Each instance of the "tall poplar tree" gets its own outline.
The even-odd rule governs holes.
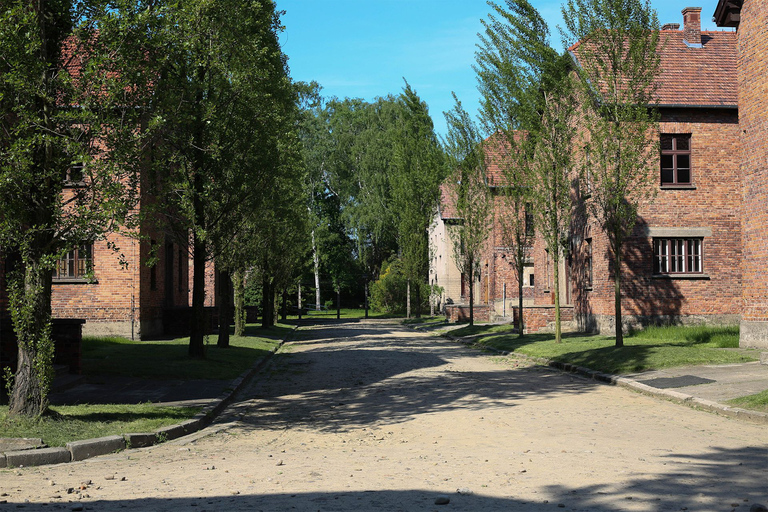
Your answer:
[[[527,257],[525,249],[531,238],[530,229],[525,222],[528,214],[534,217],[538,234],[543,237],[554,266],[555,340],[560,341],[559,263],[568,233],[571,205],[568,186],[573,167],[571,163],[571,130],[568,125],[572,118],[573,103],[568,84],[568,58],[557,53],[549,44],[549,30],[542,16],[528,0],[507,0],[504,5],[490,3],[493,11],[483,23],[484,31],[480,36],[475,67],[482,96],[481,116],[486,129],[502,140],[496,153],[503,153],[504,162],[499,165],[503,171],[510,217],[503,228],[506,240],[511,247],[518,278],[520,317],[522,322],[522,284],[524,264]]]
[[[474,325],[474,284],[480,273],[480,259],[491,228],[493,206],[492,197],[486,181],[486,155],[480,130],[476,122],[472,119],[454,94],[455,105],[452,110],[444,113],[448,124],[449,131],[444,145],[448,156],[448,163],[451,172],[448,183],[448,191],[455,202],[456,216],[461,220],[455,225],[450,226],[449,233],[453,246],[453,257],[458,269],[469,283],[469,293],[470,325]]]
[[[648,0],[570,0],[563,6],[567,43],[572,44],[582,93],[583,166],[582,173],[591,186],[590,210],[607,236],[612,257],[611,266],[614,283],[614,298],[616,346],[623,346],[623,329],[621,299],[622,253],[624,245],[636,223],[638,205],[653,198],[656,190],[658,114],[654,94],[660,69],[658,56],[659,32],[657,17]]]
[[[440,194],[440,186],[445,176],[445,166],[444,155],[434,132],[433,124],[426,105],[406,81],[406,85],[398,100],[400,111],[395,138],[391,183],[392,195],[391,208],[395,213],[398,244],[403,265],[403,270],[408,281],[407,316],[411,314],[410,301],[411,293],[415,291],[415,316],[421,317],[422,285],[426,284],[429,268],[429,252],[428,229],[436,210]]]

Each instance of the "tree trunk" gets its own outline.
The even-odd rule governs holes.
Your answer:
[[[315,310],[320,312],[321,308],[320,278],[320,269],[319,254],[316,243],[314,230],[311,234],[312,241],[313,251],[314,272],[315,284]]]
[[[614,251],[614,281],[615,303],[615,330],[616,334],[615,345],[617,347],[623,347],[623,324],[621,306],[621,253],[617,243]]]
[[[561,320],[560,303],[559,280],[559,248],[556,248],[553,252],[553,258],[554,288],[553,292],[554,294],[555,316],[555,343],[561,343]]]
[[[274,313],[273,314],[274,304],[274,298],[272,292],[271,280],[265,273],[262,278],[262,328],[268,328],[273,325]]]
[[[205,318],[204,309],[205,287],[206,244],[197,233],[193,233],[193,278],[192,311],[191,328],[189,348],[189,356],[193,358],[202,359],[205,357],[204,337],[205,329]]]
[[[338,319],[340,319],[340,288],[336,287],[336,304],[337,308],[336,317]]]
[[[410,279],[407,280],[406,299],[406,318],[410,319],[411,317],[411,283]]]
[[[284,287],[282,294],[281,315],[281,321],[285,322],[287,319],[287,291]]]
[[[474,262],[471,258],[469,261],[469,306],[470,312],[469,327],[474,325],[474,268]]]
[[[229,334],[231,311],[230,303],[231,295],[231,280],[229,271],[223,270],[219,272],[219,334],[216,346],[225,348],[230,346],[230,332]]]
[[[524,334],[524,321],[523,302],[524,304],[523,295],[523,282],[524,266],[518,265],[518,293],[519,301],[518,299],[519,312],[518,325],[519,335],[521,338]]]
[[[13,389],[9,398],[9,415],[14,416],[38,417],[46,412],[48,405],[48,393],[53,376],[54,343],[51,337],[51,271],[44,268],[38,260],[24,259],[23,277],[19,276],[23,281],[18,289],[10,292],[11,313],[18,346],[17,366]]]
[[[245,334],[246,314],[244,302],[244,276],[242,270],[239,270],[234,273],[233,279],[234,283],[235,327],[234,336],[244,336]]]
[[[415,318],[421,318],[421,287],[419,282],[417,282],[415,288]]]

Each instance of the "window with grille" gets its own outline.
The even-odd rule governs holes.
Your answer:
[[[86,279],[93,268],[93,248],[92,244],[88,244],[79,247],[65,254],[65,256],[58,261],[54,274],[54,279]]]
[[[654,247],[654,273],[663,274],[703,273],[702,254],[702,240],[698,238],[660,238],[653,241]]]
[[[661,185],[689,185],[692,183],[691,172],[691,134],[662,134],[660,143],[661,149]]]

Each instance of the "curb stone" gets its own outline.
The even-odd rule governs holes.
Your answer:
[[[251,368],[246,370],[233,380],[229,388],[212,403],[205,407],[193,418],[174,425],[167,426],[150,433],[130,433],[93,439],[89,439],[67,443],[66,447],[30,449],[17,451],[0,452],[0,468],[10,467],[37,466],[73,462],[121,450],[147,447],[194,433],[209,425],[213,420],[232,400],[235,394],[241,390],[249,378],[264,368],[274,355],[286,342],[289,336],[285,336],[266,356],[255,362]],[[299,327],[298,323],[293,329],[292,334]]]
[[[37,466],[42,465],[65,463],[71,462],[71,453],[67,448],[59,447],[54,448],[43,448],[31,450],[24,450],[8,452],[5,453],[6,463],[7,467]]]
[[[70,442],[65,445],[71,454],[71,461],[77,461],[82,460],[99,455],[103,455],[125,449],[126,444],[123,435],[115,435],[92,439]]]
[[[768,413],[743,409],[729,406],[676,391],[656,388],[646,385],[629,378],[618,375],[608,374],[582,367],[549,359],[531,356],[517,352],[510,352],[476,344],[473,340],[467,340],[447,334],[442,334],[441,336],[468,346],[480,348],[503,355],[509,355],[547,366],[564,372],[573,373],[611,385],[622,387],[648,395],[669,400],[695,409],[702,410],[738,419],[764,424],[768,424]]]

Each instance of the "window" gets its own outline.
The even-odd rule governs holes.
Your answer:
[[[525,227],[524,226],[525,232],[525,237],[532,237],[535,235],[535,231],[534,220],[533,215],[531,211],[532,208],[530,204],[525,205],[524,219]]]
[[[87,244],[68,252],[65,256],[58,261],[54,274],[54,279],[85,279],[93,268],[93,256],[92,258],[93,249],[92,244]]]
[[[593,285],[593,272],[592,249],[592,238],[585,240],[584,267],[584,287],[591,289]]]
[[[691,135],[687,134],[681,135],[661,134],[661,185],[691,185]]]
[[[654,248],[654,273],[663,274],[702,273],[702,240],[697,238],[688,239],[682,238],[659,238],[653,240]]]
[[[532,272],[529,276],[529,285],[530,287],[534,287],[535,285],[535,276]]]
[[[80,187],[84,185],[85,173],[85,164],[81,162],[71,164],[65,171],[63,175],[64,187]]]

